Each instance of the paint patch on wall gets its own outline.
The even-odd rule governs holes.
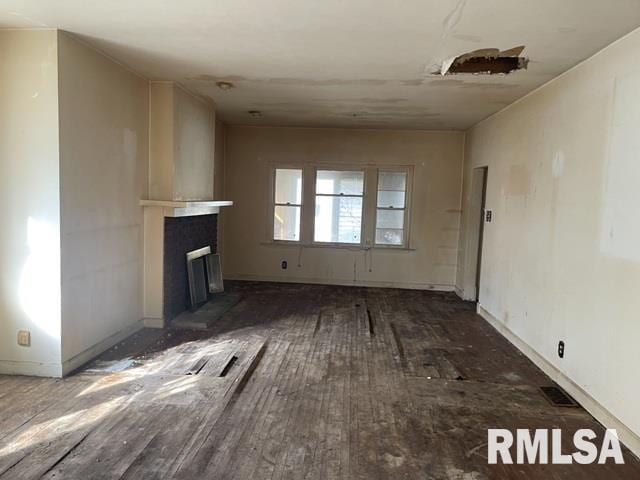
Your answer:
[[[609,135],[609,151],[604,173],[605,183],[601,227],[601,251],[610,256],[640,262],[640,225],[636,206],[640,181],[640,136],[637,129],[640,124],[640,71],[630,75],[616,79],[615,86],[612,122]]]

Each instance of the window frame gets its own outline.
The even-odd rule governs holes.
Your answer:
[[[331,246],[343,248],[354,247],[361,247],[364,245],[365,231],[366,207],[367,181],[367,168],[365,165],[359,166],[346,166],[342,165],[338,166],[320,164],[313,167],[313,212],[311,234],[311,244],[317,246]],[[362,205],[360,227],[360,242],[324,242],[315,240],[315,230],[316,226],[315,217],[315,213],[317,206],[317,196],[329,197],[348,198],[362,198]],[[363,186],[361,195],[327,194],[321,194],[317,193],[317,183],[318,171],[362,172],[363,176]]]
[[[386,166],[382,167],[376,167],[376,179],[375,202],[375,207],[373,217],[373,224],[372,247],[376,248],[393,249],[405,249],[409,248],[410,242],[410,221],[411,199],[412,197],[411,192],[413,176],[413,168],[410,166]],[[380,244],[376,242],[377,224],[379,210],[397,211],[401,208],[378,207],[378,197],[380,172],[400,172],[405,173],[406,177],[403,223],[403,242],[400,244]]]
[[[270,238],[272,242],[280,244],[287,244],[300,245],[302,242],[304,218],[303,218],[305,194],[305,169],[300,165],[284,165],[278,164],[271,167],[271,180],[270,203]],[[300,204],[284,203],[278,203],[276,200],[276,179],[278,170],[299,170],[301,173],[301,189]],[[275,211],[278,206],[298,207],[300,210],[300,226],[297,240],[286,240],[274,238],[275,234],[274,222],[275,216]]]

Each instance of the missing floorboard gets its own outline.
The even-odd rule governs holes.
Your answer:
[[[401,340],[400,336],[394,323],[390,323],[390,328],[395,341],[402,366],[406,367],[407,362],[404,347]]]
[[[186,374],[187,375],[198,375],[207,363],[209,359],[208,357],[201,357]]]
[[[371,313],[369,309],[367,309],[367,313],[369,332],[370,336],[375,336],[375,330],[374,321]]]
[[[315,337],[320,329],[321,325],[321,313],[319,313],[317,317],[317,318],[313,334],[314,338]]]
[[[228,361],[221,372],[219,376],[220,377],[225,377],[233,366],[238,360],[237,356],[233,355]]]
[[[235,396],[239,395],[243,390],[261,361],[266,351],[267,346],[267,342],[264,342],[248,367],[241,379],[234,393],[234,397]]]

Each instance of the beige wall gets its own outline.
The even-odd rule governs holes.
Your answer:
[[[175,88],[173,82],[150,82],[149,87],[149,134],[150,138],[149,147],[149,198],[155,200],[170,200],[174,198],[173,188],[174,166],[174,92]]]
[[[225,195],[235,202],[224,221],[224,269],[226,278],[237,278],[385,286],[391,285],[412,288],[433,288],[452,289],[455,281],[459,217],[463,134],[458,132],[391,131],[252,127],[228,126],[226,136]],[[271,166],[276,165],[303,165],[316,162],[332,165],[406,165],[414,167],[413,192],[411,203],[411,250],[374,249],[368,254],[362,249],[321,248],[303,248],[269,244]],[[281,260],[288,260],[288,270],[281,270]]]
[[[216,200],[227,200],[225,188],[225,166],[226,144],[226,126],[221,120],[216,120],[215,128],[214,177],[214,194],[213,198]],[[222,208],[218,216],[217,229],[218,245],[217,252],[223,256],[224,254],[224,229],[225,217],[234,209]]]
[[[214,166],[216,126],[215,111],[213,106],[187,92],[172,82],[150,82],[150,150],[149,193],[151,199],[162,200],[212,200],[214,193]]]
[[[640,452],[640,409],[636,408],[640,392],[637,369],[640,364],[640,350],[637,345],[640,334],[640,224],[637,206],[640,202],[640,58],[640,31],[635,32],[542,88],[470,130],[467,135],[464,188],[464,212],[469,210],[472,168],[488,165],[487,209],[493,209],[493,222],[486,224],[479,303],[489,318],[584,403],[603,423],[621,428],[622,437],[636,452]],[[566,343],[565,357],[561,360],[556,352],[559,339]],[[469,232],[463,229],[460,245],[465,245]],[[468,252],[462,251],[459,261],[462,265]],[[468,225],[468,215],[463,216],[462,226]],[[618,425],[614,416],[629,428]],[[457,278],[464,279],[464,268]]]
[[[3,220],[0,232],[0,373],[11,373],[45,375],[60,375],[60,253],[59,249],[60,227],[58,155],[57,51],[56,32],[52,30],[26,31],[0,31],[0,216]],[[31,347],[17,346],[17,330],[31,331]]]
[[[209,200],[213,199],[215,128],[215,113],[212,107],[201,100],[186,92],[181,88],[176,87],[174,93],[174,200]]]
[[[142,211],[138,202],[147,196],[148,160],[148,82],[61,31],[59,38],[60,175],[61,179],[62,253],[62,356],[65,372],[87,360],[121,336],[140,326],[142,315]]]
[[[222,122],[216,119],[215,126],[215,139],[214,162],[214,194],[213,198],[216,200],[226,200],[225,195],[225,186],[224,182],[225,178],[225,173],[224,169],[225,165],[226,125]]]

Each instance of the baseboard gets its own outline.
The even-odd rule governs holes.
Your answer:
[[[457,285],[456,285],[454,290],[457,296],[464,301],[476,301],[475,292],[475,290],[472,295],[468,295],[468,291],[466,291],[462,288]]]
[[[45,377],[54,377],[58,378],[62,376],[62,365],[58,363],[45,363],[25,361],[16,361],[0,360],[0,374],[5,375],[19,375]]]
[[[328,285],[366,287],[379,288],[390,288],[439,291],[454,292],[454,285],[446,285],[429,283],[395,282],[365,281],[361,280],[353,281],[337,279],[314,278],[281,276],[269,276],[246,274],[224,274],[224,280],[253,281],[287,283]]]
[[[620,440],[635,456],[640,457],[640,436],[630,429],[614,415],[583,389],[514,333],[503,323],[485,309],[478,302],[477,307],[477,313],[513,344],[526,356],[575,399],[594,417],[607,428],[616,429]]]
[[[80,353],[67,360],[62,363],[62,376],[66,376],[92,359],[113,346],[144,327],[144,320],[140,319],[133,324],[119,331]]]
[[[143,319],[144,327],[147,328],[157,328],[161,329],[165,327],[165,322],[164,318],[145,318]]]

